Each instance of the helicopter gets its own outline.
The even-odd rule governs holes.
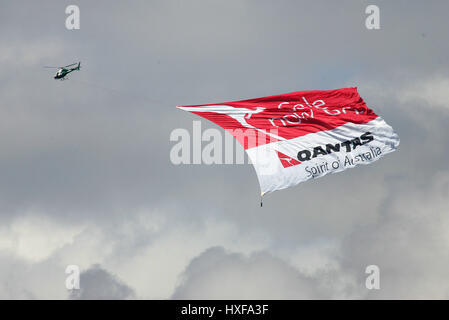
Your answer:
[[[43,68],[58,68],[58,70],[55,75],[53,79],[67,80],[69,79],[65,78],[68,74],[74,71],[79,71],[80,69],[80,62],[76,63],[75,63],[62,67],[52,67],[46,66]],[[76,67],[70,68],[70,67],[74,66],[77,65]]]

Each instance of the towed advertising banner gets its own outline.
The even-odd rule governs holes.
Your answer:
[[[395,150],[399,144],[399,137],[385,121],[368,107],[358,93],[356,88],[343,88],[343,89],[320,91],[305,91],[239,101],[202,105],[180,106],[178,108],[191,112],[207,119],[222,127],[234,136],[245,149],[256,171],[259,181],[262,195],[296,185],[304,181],[347,169],[360,164],[368,164]]]

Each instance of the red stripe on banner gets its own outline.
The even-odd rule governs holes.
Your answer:
[[[322,131],[331,130],[347,123],[364,124],[378,117],[370,108],[368,108],[358,93],[356,88],[343,88],[345,89],[328,90],[304,91],[246,100],[204,105],[182,106],[180,108],[190,108],[189,111],[211,121],[227,130],[247,149],[280,140],[287,140]],[[198,108],[198,111],[192,110]]]

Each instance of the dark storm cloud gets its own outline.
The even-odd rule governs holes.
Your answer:
[[[254,253],[249,257],[234,253],[227,253],[222,247],[214,247],[208,249],[192,261],[182,276],[183,280],[173,295],[172,299],[310,299],[325,298],[329,295],[323,291],[316,279],[305,276],[283,261],[272,256],[265,252]]]
[[[22,240],[31,230],[43,238],[40,228],[23,227],[16,219],[37,216],[54,221],[56,231],[75,225],[79,230],[59,248],[50,240],[36,251],[36,259],[42,259],[62,274],[66,264],[81,263],[88,266],[96,262],[116,274],[144,297],[170,297],[172,287],[143,288],[145,281],[133,277],[138,274],[149,283],[163,277],[174,278],[187,267],[189,261],[211,246],[211,240],[226,248],[232,245],[237,254],[215,253],[229,263],[230,274],[238,276],[251,270],[253,259],[267,265],[276,264],[273,276],[286,280],[280,273],[287,268],[293,278],[298,277],[291,266],[302,268],[305,259],[287,262],[288,258],[304,247],[315,249],[325,242],[343,246],[328,258],[343,266],[340,275],[351,278],[350,283],[363,284],[363,265],[369,260],[365,254],[387,267],[385,279],[403,279],[396,274],[423,274],[428,271],[424,263],[409,273],[401,267],[403,262],[392,263],[389,255],[373,254],[387,245],[382,238],[367,241],[377,234],[394,234],[396,225],[404,229],[404,241],[423,245],[391,247],[390,254],[401,251],[406,260],[419,262],[425,251],[443,241],[443,230],[434,239],[429,232],[413,232],[413,223],[390,205],[407,207],[408,197],[424,191],[447,171],[446,151],[448,111],[444,104],[448,78],[447,1],[377,1],[381,11],[381,31],[368,31],[364,26],[366,1],[281,1],[275,3],[271,1],[133,1],[129,2],[91,1],[11,1],[3,4],[0,13],[2,32],[0,60],[0,149],[0,218],[2,223],[0,249],[28,259],[30,241]],[[192,121],[198,118],[174,108],[178,104],[212,103],[300,90],[337,88],[356,85],[365,101],[395,129],[401,138],[400,150],[369,166],[346,171],[267,196],[263,208],[259,207],[259,187],[252,166],[174,166],[169,161],[170,133],[175,127],[191,129]],[[82,70],[66,82],[53,81],[52,70],[41,69],[43,65],[66,64],[82,60]],[[23,297],[27,289],[35,297],[62,296],[66,292],[51,288],[44,292],[29,279],[30,285],[22,284],[20,292],[2,289],[0,296]],[[81,30],[66,31],[64,10],[67,4],[80,4]],[[233,240],[247,237],[245,252],[260,248],[260,238],[272,258],[243,258]],[[446,208],[429,205],[421,210],[423,228],[432,228]],[[204,288],[200,276],[190,276],[200,264],[191,262],[187,272],[189,286],[181,287],[185,296],[196,287]],[[314,284],[293,281],[292,296],[316,297]],[[437,270],[448,267],[443,251],[436,250]],[[326,296],[348,296],[348,288],[344,286]],[[219,225],[230,225],[222,237],[213,238]],[[45,278],[57,289],[63,282],[45,273]],[[404,289],[378,293],[398,297],[405,296]],[[165,261],[168,274],[154,261]],[[97,272],[92,274],[92,283],[104,276]],[[434,272],[433,284],[442,277],[442,272]],[[38,261],[29,267],[43,273]],[[198,261],[207,261],[213,254],[203,254]],[[155,269],[148,275],[139,264]],[[215,279],[216,273],[206,270],[204,275]],[[442,287],[433,292],[440,297],[445,295]],[[215,126],[202,120],[203,129]],[[431,87],[420,96],[419,87]],[[415,283],[416,291],[427,284]],[[358,296],[366,295],[362,286]],[[197,235],[196,242],[186,241]],[[256,281],[247,286],[255,289]],[[385,219],[392,214],[394,222]]]
[[[81,273],[80,278],[80,290],[72,290],[70,297],[71,299],[88,300],[94,299],[105,300],[130,299],[135,297],[133,289],[128,286],[109,273],[98,265],[96,265]]]

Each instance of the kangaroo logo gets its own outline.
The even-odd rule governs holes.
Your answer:
[[[207,106],[195,107],[179,107],[180,109],[191,112],[212,112],[226,115],[232,118],[241,124],[243,127],[256,130],[264,134],[272,137],[279,140],[286,140],[286,139],[273,133],[263,129],[255,127],[247,122],[253,114],[262,113],[266,108],[262,107],[256,107],[256,110],[240,107],[235,107],[228,105],[205,105]]]
[[[276,151],[277,154],[283,167],[285,168],[301,164],[301,162],[282,153],[278,151]]]

